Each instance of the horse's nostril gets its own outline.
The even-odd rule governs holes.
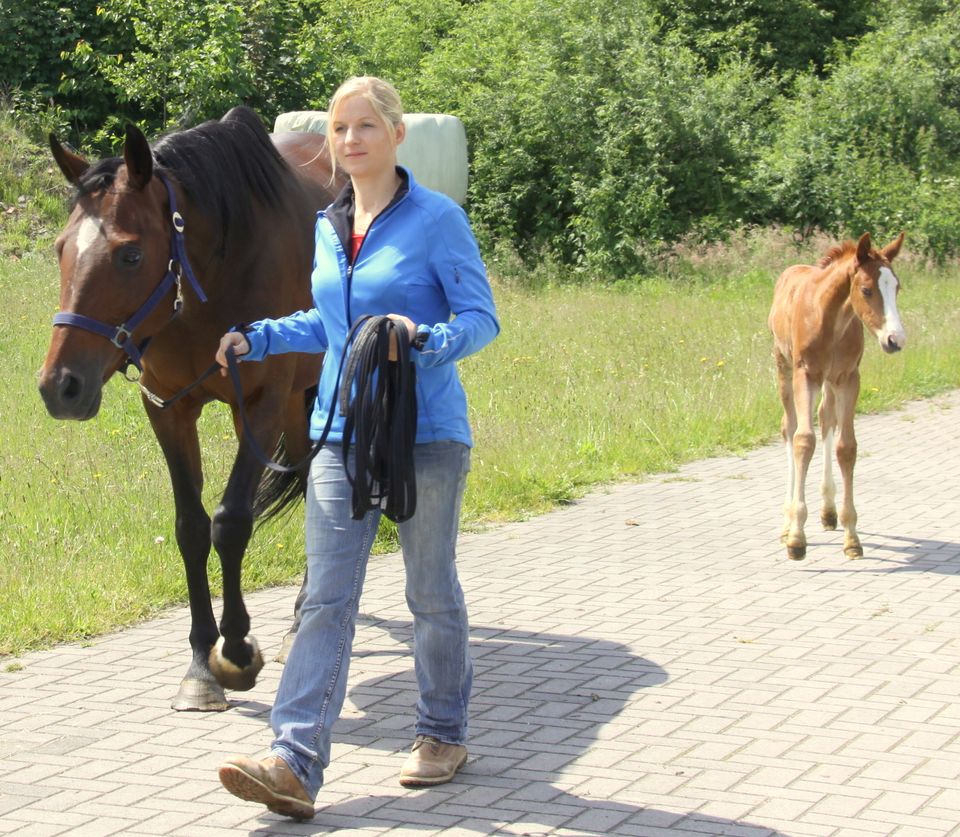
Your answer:
[[[62,398],[66,400],[73,400],[79,396],[82,388],[80,380],[75,375],[66,375],[61,391]]]

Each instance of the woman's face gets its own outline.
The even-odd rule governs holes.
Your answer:
[[[403,131],[402,122],[396,131],[384,124],[365,97],[359,95],[352,95],[339,103],[331,128],[336,158],[346,173],[353,178],[361,178],[378,175],[388,170],[392,171],[396,164],[396,144],[402,139]]]

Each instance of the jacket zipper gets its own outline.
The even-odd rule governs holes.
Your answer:
[[[346,306],[347,322],[348,330],[352,325],[353,321],[351,308],[352,288],[352,278],[355,264],[358,260],[368,236],[374,226],[380,218],[387,214],[391,214],[409,195],[409,189],[401,198],[384,209],[378,215],[373,218],[355,255],[347,264],[346,277],[347,290],[346,299]],[[349,251],[352,255],[352,246]]]

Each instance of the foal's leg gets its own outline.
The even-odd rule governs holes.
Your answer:
[[[793,500],[791,510],[791,519],[786,540],[788,557],[797,561],[805,557],[807,544],[804,529],[808,512],[805,497],[805,482],[810,463],[815,447],[815,435],[813,431],[813,411],[818,386],[808,379],[805,369],[797,369],[793,377],[793,387],[797,423],[792,442],[794,471]]]
[[[207,574],[207,560],[211,544],[210,520],[203,507],[201,497],[203,482],[201,459],[196,424],[201,408],[185,399],[167,410],[161,410],[145,400],[145,408],[169,469],[175,502],[175,534],[185,567],[191,617],[190,643],[192,650],[192,661],[182,681],[177,695],[171,705],[177,710],[220,711],[229,708],[223,690],[209,669],[208,654],[219,636],[212,607]]]
[[[820,515],[821,522],[825,530],[835,530],[837,525],[837,514],[835,498],[836,492],[836,486],[833,474],[832,463],[834,452],[834,433],[836,426],[836,416],[835,395],[832,384],[825,382],[823,388],[823,394],[819,409],[819,421],[823,450],[823,478],[821,484],[821,495],[822,501]]]
[[[784,409],[784,413],[781,422],[781,436],[783,440],[786,457],[786,468],[785,491],[783,506],[783,524],[780,541],[785,542],[791,525],[794,477],[793,438],[797,426],[796,411],[793,395],[792,371],[790,361],[778,352],[775,352],[777,365],[779,395]]]
[[[837,390],[837,411],[839,430],[836,453],[843,484],[843,497],[840,513],[840,522],[844,529],[844,553],[850,558],[859,558],[863,556],[863,549],[856,530],[857,516],[853,496],[853,480],[854,468],[857,456],[857,442],[854,431],[854,423],[855,407],[859,393],[860,385],[859,371],[855,370]]]

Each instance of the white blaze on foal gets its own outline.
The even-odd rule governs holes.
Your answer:
[[[881,346],[886,351],[896,351],[903,348],[906,340],[905,331],[902,324],[896,303],[897,293],[900,284],[898,279],[891,268],[885,266],[880,268],[879,286],[884,306],[884,322],[882,330],[877,336]]]

